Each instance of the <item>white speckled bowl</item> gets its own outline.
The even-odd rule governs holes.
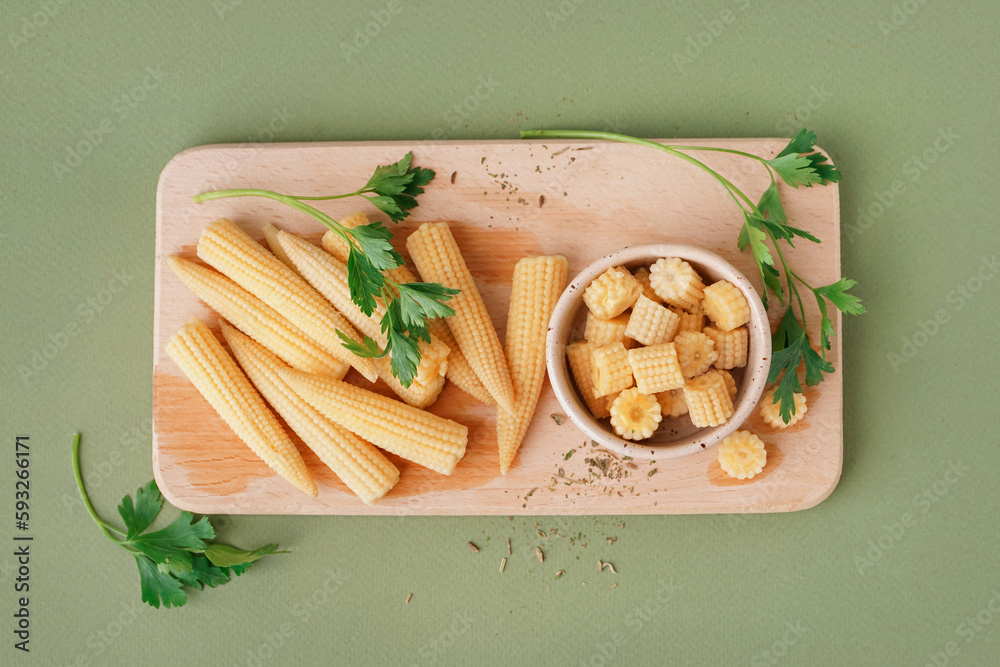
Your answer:
[[[552,316],[546,342],[546,361],[549,378],[557,399],[573,423],[591,439],[611,450],[638,459],[668,459],[682,457],[712,446],[739,428],[751,413],[763,392],[771,361],[771,337],[767,314],[753,285],[727,261],[712,252],[687,244],[652,244],[624,248],[593,262],[572,280],[558,302]],[[660,257],[680,257],[692,265],[700,274],[706,285],[722,280],[728,280],[744,292],[750,306],[748,363],[745,368],[732,370],[738,386],[733,416],[721,426],[700,429],[693,426],[686,415],[675,419],[665,418],[652,438],[637,443],[617,437],[606,420],[593,419],[577,391],[566,362],[565,347],[570,341],[582,339],[586,313],[582,297],[585,289],[593,280],[610,267],[622,265],[632,268],[647,266]]]

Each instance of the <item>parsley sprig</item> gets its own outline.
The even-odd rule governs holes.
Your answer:
[[[791,269],[782,249],[781,241],[794,248],[794,239],[801,238],[817,244],[821,241],[808,231],[790,225],[781,202],[775,176],[794,188],[838,182],[842,175],[815,147],[816,135],[802,128],[778,155],[770,159],[734,149],[663,144],[639,138],[606,132],[547,130],[521,132],[521,138],[561,138],[609,140],[652,147],[684,160],[706,172],[719,182],[741,210],[744,219],[737,241],[740,251],[750,248],[765,288],[761,296],[766,309],[770,291],[782,305],[789,305],[773,337],[773,357],[767,383],[777,383],[774,399],[786,424],[795,413],[794,394],[803,392],[796,371],[799,365],[804,362],[806,386],[822,382],[825,373],[832,373],[835,369],[825,356],[835,332],[828,314],[830,305],[847,314],[856,315],[866,312],[859,298],[846,292],[857,283],[844,277],[829,285],[814,287]],[[724,176],[689,153],[700,151],[731,153],[760,162],[768,172],[770,184],[756,203]],[[819,353],[813,346],[805,327],[806,315],[801,290],[812,292],[821,313]]]
[[[413,167],[411,151],[401,161],[388,165],[379,165],[363,188],[349,193],[325,196],[309,196],[287,195],[263,189],[233,189],[203,193],[194,197],[195,203],[227,197],[258,196],[276,200],[311,216],[339,235],[349,244],[348,279],[352,300],[368,316],[381,304],[386,308],[379,325],[387,340],[385,349],[379,349],[378,343],[366,335],[360,343],[337,331],[346,349],[359,356],[378,358],[391,354],[390,370],[406,388],[411,385],[420,362],[419,341],[430,342],[427,319],[452,316],[455,312],[444,303],[460,292],[436,283],[395,283],[382,273],[404,264],[403,257],[391,246],[392,232],[379,221],[352,228],[345,227],[333,218],[305,202],[340,199],[358,196],[365,198],[396,223],[406,218],[417,205],[417,197],[436,175],[431,169]]]
[[[257,560],[268,554],[289,552],[276,550],[278,544],[269,544],[256,550],[246,551],[224,544],[208,542],[216,536],[207,516],[196,519],[184,510],[173,523],[157,531],[147,531],[162,509],[163,500],[154,480],[136,490],[134,504],[131,497],[125,495],[117,509],[126,529],[122,531],[101,519],[96,512],[86,491],[79,464],[80,433],[76,433],[73,442],[73,468],[78,489],[89,514],[107,538],[134,556],[139,570],[142,600],[155,608],[183,606],[187,601],[186,587],[201,590],[206,586],[211,588],[228,583],[233,576],[240,576]]]

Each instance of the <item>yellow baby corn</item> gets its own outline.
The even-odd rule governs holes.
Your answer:
[[[610,409],[611,413],[611,424],[616,434],[628,440],[642,440],[652,436],[662,419],[661,408],[655,396],[641,393],[639,389],[631,388],[623,391],[613,402]]]
[[[203,322],[195,318],[177,331],[167,344],[166,351],[203,396],[243,442],[279,475],[309,496],[317,497],[318,490],[299,452],[267,405],[235,362]]]
[[[744,294],[734,285],[726,281],[719,281],[705,288],[703,306],[706,313],[716,324],[717,328],[726,331],[730,331],[749,322],[750,318],[750,307]]]
[[[237,327],[275,353],[291,367],[311,373],[328,374],[340,379],[347,373],[349,366],[333,356],[284,317],[225,276],[211,269],[178,257],[169,257],[168,263],[173,272],[204,302]]]
[[[516,455],[534,413],[545,375],[545,341],[550,318],[567,280],[568,262],[564,256],[523,257],[514,267],[511,296],[505,339],[505,350],[515,395],[514,413],[497,415],[497,430],[501,474],[506,474]]]
[[[600,397],[619,392],[633,386],[633,374],[629,362],[628,351],[621,342],[592,349],[591,358],[592,380],[594,395]]]
[[[339,359],[355,368],[369,381],[375,381],[377,374],[372,360],[354,355],[345,348],[336,334],[337,329],[357,340],[361,338],[347,320],[305,281],[229,220],[221,218],[204,229],[198,243],[198,256],[276,310]]]
[[[693,267],[685,261],[679,258],[660,258],[652,266],[650,270],[650,282],[655,292],[667,303],[691,312],[695,311],[703,297],[704,285],[700,277]]]
[[[329,229],[322,238],[322,244],[325,250],[341,262],[346,264],[348,260],[350,249],[347,241],[335,232]],[[370,223],[367,215],[361,212],[356,212],[337,221],[345,228],[352,229],[358,226]]]
[[[714,342],[705,334],[698,332],[685,332],[676,336],[673,341],[684,377],[689,378],[703,374],[711,367],[718,357]]]
[[[664,306],[649,299],[644,296],[640,296],[634,305],[625,330],[624,335],[644,345],[656,345],[671,342],[675,335],[680,318]]]
[[[288,367],[262,346],[230,326],[222,324],[223,333],[236,358],[252,382],[288,425],[347,486],[367,504],[373,504],[393,487],[399,479],[399,470],[375,447],[349,431],[327,419],[293,391],[277,372]]]
[[[299,273],[293,263],[279,243],[278,238],[279,233],[283,231],[274,225],[269,223],[263,227],[264,236],[271,253],[283,263],[295,272]]]
[[[710,338],[714,343],[718,356],[714,363],[716,369],[730,369],[747,366],[748,341],[748,331],[746,327],[739,327],[729,331],[724,331],[711,326],[704,328],[703,333]]]
[[[642,294],[647,298],[657,303],[662,303],[662,299],[656,294],[651,285],[650,280],[650,273],[648,268],[642,267],[635,271],[633,275],[642,287]]]
[[[696,312],[689,312],[682,309],[672,307],[668,309],[679,317],[677,330],[675,335],[686,331],[701,332],[704,326],[704,313],[700,309]]]
[[[731,417],[734,411],[732,402],[724,380],[719,373],[706,373],[690,380],[683,387],[684,399],[688,407],[690,417],[693,424],[698,427],[719,426]]]
[[[336,423],[384,450],[445,475],[449,475],[464,455],[468,440],[468,427],[379,394],[330,378],[283,369],[278,374],[295,391],[322,414]]]
[[[738,390],[736,382],[731,373],[727,370],[715,369],[715,371],[723,377],[729,394],[731,399],[735,402],[736,395]]]
[[[586,319],[584,338],[598,348],[616,342],[621,342],[628,348],[632,346],[634,342],[625,339],[625,331],[629,321],[629,315],[625,313],[611,319],[599,319],[593,312],[588,311]]]
[[[674,343],[667,343],[652,346],[635,348],[628,351],[628,361],[638,389],[643,394],[653,394],[679,388],[684,385],[684,377]]]
[[[566,356],[577,388],[593,417],[600,419],[610,416],[610,399],[615,395],[598,397],[594,394],[592,356],[595,346],[587,342],[582,341],[569,344],[566,348]]]
[[[751,479],[761,472],[766,464],[766,450],[764,444],[757,435],[747,430],[739,430],[729,435],[718,444],[718,460],[722,469],[731,477],[742,480]]]
[[[779,404],[774,402],[774,396],[775,390],[772,388],[765,394],[760,403],[759,414],[765,423],[774,428],[783,429],[793,425],[800,421],[808,410],[806,398],[802,393],[794,393],[794,411],[788,423],[784,423],[780,414]]]
[[[610,319],[616,317],[632,306],[642,293],[642,287],[632,274],[623,267],[611,267],[591,282],[584,292],[583,299],[590,310],[596,317],[603,319]]]
[[[458,289],[462,291],[447,303],[456,313],[447,319],[447,323],[460,349],[477,376],[493,398],[501,411],[512,412],[514,407],[514,393],[504,353],[495,329],[472,275],[446,222],[423,223],[407,240],[407,248],[423,280],[438,283],[446,287]]]
[[[379,304],[371,316],[364,314],[351,298],[346,266],[321,249],[299,237],[284,231],[279,231],[274,235],[275,243],[291,261],[293,266],[317,291],[325,297],[364,335],[371,337],[381,348],[386,345],[387,339],[381,328],[380,320],[385,309]],[[435,401],[444,385],[450,349],[439,339],[433,337],[430,343],[420,342],[421,359],[410,387],[405,387],[391,374],[390,358],[375,359],[375,366],[380,378],[384,380],[397,395],[409,404],[419,408],[427,407]]]
[[[661,408],[661,412],[664,417],[668,417],[675,418],[688,413],[688,409],[683,394],[683,388],[668,391],[655,394],[657,400]]]

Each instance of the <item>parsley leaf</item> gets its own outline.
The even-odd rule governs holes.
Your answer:
[[[337,329],[336,333],[341,340],[344,347],[357,356],[365,358],[381,358],[385,356],[387,352],[380,350],[377,342],[369,336],[364,336],[361,342],[356,341]]]
[[[347,262],[349,288],[354,302],[365,314],[370,316],[376,307],[376,297],[381,294],[384,283],[384,278],[381,272],[373,266],[366,255],[356,252],[352,249]]]
[[[810,186],[814,184],[823,184],[840,181],[842,174],[831,164],[826,164],[827,157],[816,152],[815,144],[816,134],[803,128],[791,139],[788,145],[774,158],[765,162],[787,183],[796,188],[800,185]]]
[[[351,230],[351,235],[361,253],[366,257],[373,268],[379,271],[390,270],[404,263],[402,257],[393,247],[391,241],[393,233],[380,222],[357,226]]]
[[[162,506],[162,499],[154,480],[145,486],[138,489],[136,493],[135,507],[130,496],[125,496],[118,507],[118,511],[123,521],[128,528],[127,539],[131,540],[148,528],[160,511]]]
[[[375,206],[388,215],[393,222],[399,222],[407,217],[410,211],[417,206],[416,196],[424,192],[423,187],[433,179],[435,174],[432,170],[412,167],[412,152],[408,152],[403,159],[390,165],[378,166],[366,185],[359,193],[371,192],[376,195],[368,198]]]

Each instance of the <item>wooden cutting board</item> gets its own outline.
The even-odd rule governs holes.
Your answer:
[[[214,145],[187,150],[175,157],[162,172],[157,192],[155,278],[153,467],[161,491],[176,506],[199,513],[443,515],[656,514],[792,511],[812,507],[828,496],[838,482],[842,465],[842,380],[839,372],[806,393],[810,411],[800,423],[784,431],[773,431],[754,416],[746,424],[767,442],[768,466],[754,480],[736,481],[720,470],[714,449],[671,461],[627,461],[596,448],[567,420],[559,424],[561,411],[547,383],[515,464],[506,476],[499,475],[494,413],[449,384],[431,411],[469,426],[469,450],[452,475],[446,477],[390,455],[402,472],[398,485],[373,508],[362,504],[301,442],[297,441],[321,491],[317,499],[308,498],[283,481],[241,443],[163,351],[170,336],[189,319],[200,316],[218,332],[215,315],[172,274],[164,260],[173,253],[193,259],[200,229],[215,218],[228,217],[259,240],[268,221],[317,242],[323,230],[315,220],[270,200],[237,197],[193,205],[192,196],[213,189],[255,187],[302,195],[334,194],[360,187],[378,164],[392,163],[412,149],[415,164],[438,173],[410,219],[394,228],[398,246],[421,221],[449,219],[499,332],[504,333],[513,265],[525,255],[562,254],[569,259],[571,277],[596,258],[625,245],[659,242],[698,244],[728,259],[762,290],[752,258],[735,247],[741,216],[731,199],[711,177],[683,161],[645,147],[594,142],[536,141],[486,141],[478,142],[394,142]],[[841,275],[838,186],[791,189],[781,185],[781,194],[790,222],[819,236],[821,246],[803,241],[789,255],[794,269],[813,285],[832,283]],[[752,161],[717,152],[699,155],[755,199],[770,182],[764,168]],[[776,156],[788,139],[677,140],[669,143],[729,147],[767,157]],[[372,219],[387,219],[366,202],[357,199],[318,203],[335,218],[363,209]],[[833,322],[838,333],[828,359],[841,369],[840,313]],[[807,301],[811,323],[819,322],[815,302]],[[773,308],[772,324],[780,318],[781,308]]]

